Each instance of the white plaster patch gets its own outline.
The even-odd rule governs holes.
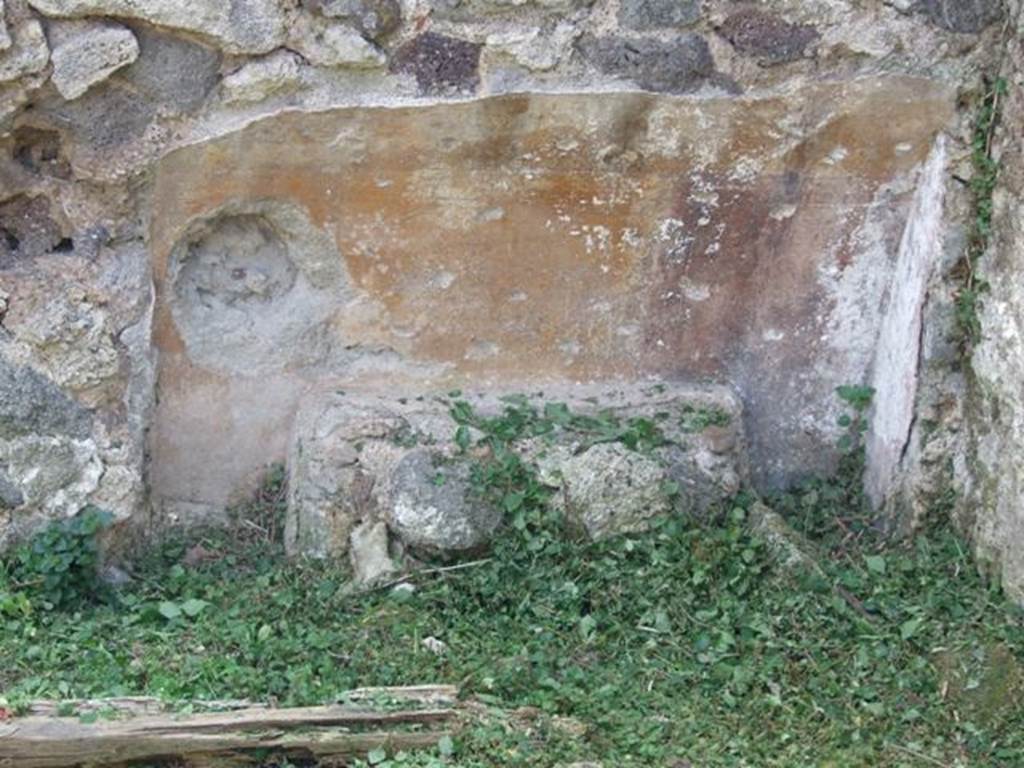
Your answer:
[[[872,502],[879,508],[897,488],[899,464],[911,430],[916,402],[922,316],[928,280],[932,270],[942,257],[942,241],[946,159],[945,140],[940,135],[922,172],[902,240],[889,291],[889,301],[883,319],[875,357],[872,384],[875,394],[866,448],[867,461],[865,487]]]

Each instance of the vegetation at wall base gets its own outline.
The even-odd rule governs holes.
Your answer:
[[[978,579],[963,546],[952,533],[939,531],[908,548],[887,549],[869,532],[849,537],[837,526],[818,525],[823,575],[789,573],[775,564],[769,549],[744,526],[744,498],[706,526],[667,520],[649,534],[590,544],[573,543],[553,534],[528,547],[509,547],[478,567],[415,578],[416,591],[347,593],[345,572],[334,564],[289,563],[262,547],[240,551],[232,538],[211,531],[201,542],[204,551],[218,555],[191,567],[182,563],[195,542],[168,542],[141,566],[136,582],[113,602],[4,613],[0,648],[0,691],[11,709],[30,699],[150,694],[172,701],[242,697],[285,705],[328,702],[355,686],[450,682],[494,712],[454,741],[450,755],[372,756],[381,766],[556,766],[589,759],[607,765],[779,766],[1018,766],[1024,759],[1024,724],[1017,678],[1024,654],[1023,618]],[[807,518],[834,513],[820,484],[787,498]],[[859,609],[837,596],[834,584],[856,597]],[[440,652],[423,644],[429,636],[444,643]],[[989,661],[998,658],[1004,672],[995,677]]]
[[[344,563],[285,561],[279,547],[285,476],[276,468],[252,503],[232,508],[234,527],[166,540],[137,560],[135,581],[120,592],[55,600],[52,591],[8,578],[0,583],[0,708],[16,711],[32,700],[149,695],[188,707],[201,700],[248,699],[282,706],[330,703],[352,687],[453,683],[472,704],[473,724],[425,753],[395,755],[376,749],[356,765],[386,768],[563,766],[588,761],[603,766],[748,767],[841,766],[1021,766],[1024,760],[1024,614],[979,578],[965,547],[953,532],[938,527],[908,544],[890,543],[862,499],[864,415],[874,393],[867,387],[842,387],[837,393],[849,409],[839,422],[847,433],[838,474],[769,499],[818,555],[813,567],[786,566],[747,523],[757,499],[744,493],[703,521],[665,518],[649,533],[584,543],[566,536],[529,468],[508,458],[510,441],[560,428],[633,443],[639,451],[660,444],[654,423],[580,420],[559,406],[539,410],[513,400],[501,415],[486,420],[455,400],[453,413],[459,446],[479,457],[475,489],[504,505],[513,524],[487,559],[457,570],[437,569],[410,577],[409,586],[352,593]],[[16,555],[10,573],[69,549],[86,557],[105,518],[94,513],[37,537],[33,556]],[[292,766],[286,756],[267,754],[266,765]]]

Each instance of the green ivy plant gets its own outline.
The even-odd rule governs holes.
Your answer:
[[[841,539],[851,533],[858,535],[875,530],[875,521],[863,492],[863,477],[865,462],[864,436],[868,428],[867,414],[876,391],[867,385],[846,385],[836,388],[836,393],[848,410],[839,417],[838,424],[845,429],[837,444],[840,454],[836,471],[828,477],[811,479],[793,490],[771,496],[772,506],[793,523],[798,530],[814,539],[825,540],[837,535]]]
[[[837,388],[836,392],[840,399],[850,407],[852,413],[843,414],[839,419],[839,425],[846,428],[846,433],[840,438],[838,446],[843,453],[848,455],[856,452],[862,448],[863,436],[868,427],[866,413],[871,404],[875,391],[871,386],[844,385]]]
[[[966,357],[981,339],[981,327],[979,315],[982,295],[989,290],[989,285],[977,272],[978,262],[987,249],[991,234],[993,207],[993,195],[999,175],[999,164],[992,154],[992,140],[1001,116],[1001,104],[1008,91],[1006,78],[999,77],[988,83],[978,109],[972,136],[971,154],[973,174],[969,183],[973,210],[966,253],[959,265],[961,284],[955,298],[955,314],[962,349]]]
[[[100,595],[102,588],[97,569],[99,561],[98,534],[111,524],[112,514],[90,504],[72,518],[53,522],[16,550],[9,569],[14,586],[39,598],[44,608],[66,607],[93,600]]]

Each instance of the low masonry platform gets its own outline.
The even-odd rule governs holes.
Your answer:
[[[516,524],[516,500],[501,505],[489,491],[487,477],[497,462],[516,461],[544,488],[570,531],[593,538],[645,529],[654,517],[672,514],[700,515],[737,492],[749,476],[740,402],[726,387],[648,383],[568,385],[511,393],[452,392],[445,395],[387,395],[334,391],[312,395],[300,407],[289,452],[290,486],[285,542],[289,554],[322,557],[345,555],[351,543],[382,548],[381,523],[386,526],[390,548],[426,558],[471,555],[485,548],[505,525]]]

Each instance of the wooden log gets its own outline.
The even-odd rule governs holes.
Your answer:
[[[457,687],[453,685],[423,685],[419,686],[373,687],[360,688],[351,690],[339,697],[349,702],[380,701],[389,701],[413,703],[424,705],[451,707],[456,704],[458,693]]]
[[[32,715],[0,722],[0,765],[4,768],[69,768],[75,766],[118,766],[131,762],[175,758],[194,766],[241,765],[262,761],[270,751],[328,761],[363,756],[373,749],[408,750],[433,746],[457,726],[456,710],[450,707],[391,710],[346,705],[284,709],[255,708],[187,715],[149,714],[121,719],[84,722],[79,718]],[[409,702],[434,701],[450,692],[450,688],[424,687],[418,690],[384,689],[392,700]],[[370,690],[354,692],[357,698],[369,696]]]
[[[138,716],[146,714],[158,714],[174,710],[173,705],[154,697],[144,697],[138,696],[94,699],[38,700],[29,703],[22,714],[28,715],[43,716],[61,716],[62,713],[78,715],[96,713],[104,715],[113,714],[117,716]],[[247,700],[203,700],[190,702],[185,705],[192,712],[198,711],[202,712],[245,709],[266,708],[265,704],[258,703]]]

